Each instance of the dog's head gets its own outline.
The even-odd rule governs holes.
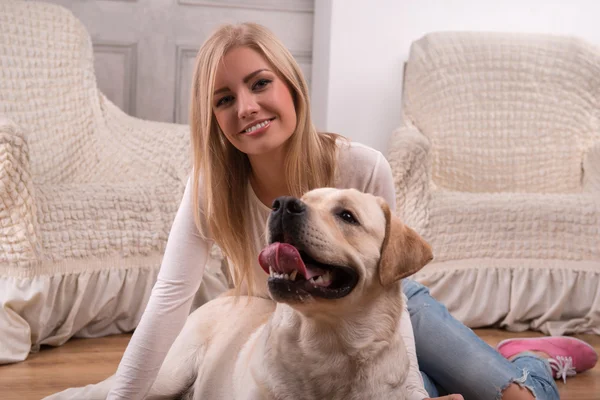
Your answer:
[[[268,284],[270,293],[275,301],[299,305],[308,301],[326,301],[359,296],[386,288],[420,269],[432,259],[431,248],[417,233],[405,225],[391,213],[387,203],[381,198],[352,189],[344,190],[325,188],[310,191],[301,198],[282,197],[275,200],[268,223],[268,246],[259,254],[259,262],[264,271],[269,274]]]

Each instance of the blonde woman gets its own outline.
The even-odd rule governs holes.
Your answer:
[[[283,195],[300,196],[310,189],[325,186],[352,187],[384,197],[395,208],[394,186],[389,165],[381,153],[362,145],[350,142],[336,135],[317,133],[311,121],[307,85],[297,63],[279,40],[265,28],[254,24],[224,25],[204,43],[197,56],[192,92],[191,113],[191,141],[193,149],[193,172],[172,227],[161,269],[146,310],[118,368],[116,384],[108,399],[142,399],[150,388],[168,350],[184,324],[194,295],[199,287],[211,245],[216,242],[228,257],[234,282],[238,292],[267,297],[266,276],[258,264],[257,255],[265,244],[264,229],[273,199]],[[409,280],[403,288],[408,295],[408,312],[403,313],[402,332],[411,360],[409,383],[412,400],[437,396],[438,392],[430,377],[434,377],[439,388],[480,399],[495,398],[502,387],[505,399],[533,398],[531,390],[544,399],[559,398],[547,362],[538,356],[526,355],[511,363],[480,340],[467,328],[451,317],[443,306],[433,300],[425,288]],[[419,339],[416,349],[411,318],[415,321],[416,335]],[[514,383],[520,379],[528,389]],[[417,357],[425,373],[420,374]]]

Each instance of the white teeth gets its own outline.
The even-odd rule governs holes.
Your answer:
[[[318,284],[320,286],[329,286],[331,283],[331,275],[329,271],[324,274],[317,277],[313,279],[314,284]]]
[[[244,130],[244,132],[248,133],[252,132],[257,129],[261,128],[267,125],[270,121],[271,120],[267,120],[265,121],[264,121]]]
[[[270,267],[270,277],[276,278],[278,279],[282,279],[294,281],[297,275],[297,271],[296,270],[292,271],[293,272],[289,274],[285,274],[276,272]]]

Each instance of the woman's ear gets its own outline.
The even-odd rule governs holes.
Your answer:
[[[380,282],[383,286],[389,285],[405,277],[413,274],[422,268],[433,259],[433,255],[430,245],[413,230],[402,223],[399,218],[393,215],[387,203],[382,198],[380,204],[385,216],[386,221],[385,236],[382,246],[378,270]]]

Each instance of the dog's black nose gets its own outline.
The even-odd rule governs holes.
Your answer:
[[[306,207],[304,203],[300,200],[294,197],[286,196],[282,196],[275,199],[272,206],[272,210],[274,214],[284,213],[296,215],[302,214],[306,211]]]

